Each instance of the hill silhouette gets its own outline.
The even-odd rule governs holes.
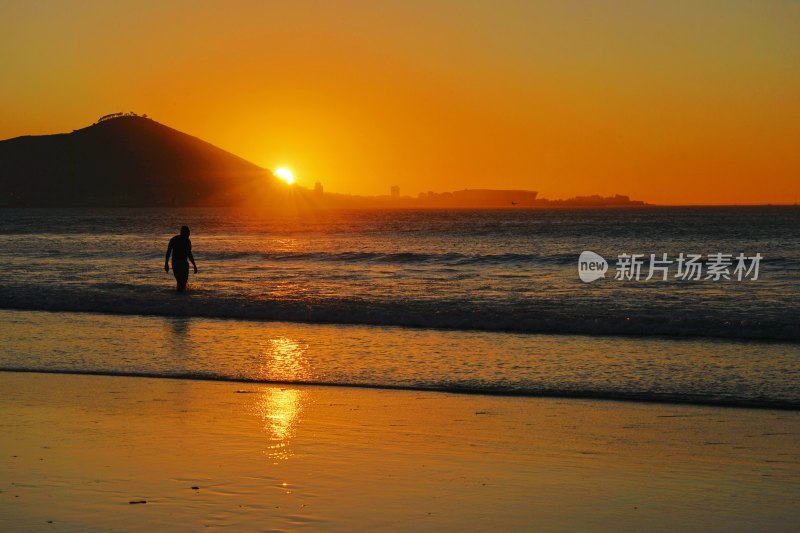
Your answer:
[[[143,117],[126,115],[109,118],[71,133],[36,136],[26,136],[0,141],[0,207],[135,207],[158,206],[226,206],[239,205],[271,185],[275,179],[267,170],[202,140]]]

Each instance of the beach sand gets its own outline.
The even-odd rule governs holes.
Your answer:
[[[276,530],[485,531],[791,531],[800,523],[800,412],[598,401],[527,398],[332,387],[270,385],[141,378],[0,372],[0,531],[272,531]]]

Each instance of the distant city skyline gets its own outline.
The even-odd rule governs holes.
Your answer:
[[[395,184],[404,195],[469,188],[531,189],[548,198],[622,194],[656,204],[733,204],[796,203],[800,194],[800,75],[800,4],[786,0],[766,2],[599,2],[511,1],[469,4],[448,0],[435,3],[383,2],[199,3],[139,1],[33,3],[14,0],[5,2],[0,27],[0,57],[5,71],[0,90],[0,139],[72,131],[110,113],[134,111],[200,138],[263,167],[291,169],[296,183],[310,189],[319,181],[327,192],[383,196]]]

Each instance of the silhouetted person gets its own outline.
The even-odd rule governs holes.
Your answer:
[[[169,273],[169,265],[170,255],[172,255],[172,263],[173,273],[177,282],[177,292],[183,292],[187,285],[189,273],[189,266],[188,261],[191,261],[195,275],[198,270],[191,249],[191,242],[189,238],[190,232],[188,226],[181,226],[180,234],[170,238],[165,260],[165,271]]]

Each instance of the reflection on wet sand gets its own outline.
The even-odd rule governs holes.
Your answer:
[[[305,386],[301,387],[164,379],[0,372],[0,425],[5,431],[0,443],[0,521],[3,531],[202,531],[207,530],[272,531],[795,531],[800,520],[797,436],[800,432],[800,412],[609,402]],[[188,398],[184,405],[170,399]],[[129,505],[144,499],[147,505]]]
[[[259,396],[257,408],[264,422],[264,429],[269,439],[269,443],[265,452],[268,457],[275,460],[284,460],[290,458],[293,454],[290,446],[291,440],[299,423],[304,401],[304,392],[298,389],[288,389],[269,387]]]
[[[264,453],[272,459],[287,459],[292,456],[290,444],[301,414],[304,398],[303,390],[269,387],[259,396],[256,408],[264,422],[264,428],[270,441]],[[310,366],[305,356],[307,345],[286,337],[277,337],[268,341],[262,361],[261,375],[265,380],[278,381],[308,381],[311,377]]]

